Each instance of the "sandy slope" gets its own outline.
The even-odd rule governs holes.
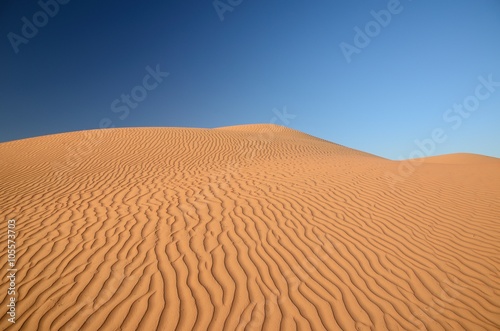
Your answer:
[[[17,324],[7,323],[7,278],[0,280],[0,329],[21,330],[297,330],[416,330],[495,330],[500,328],[500,171],[498,159],[474,156],[477,161],[462,167],[446,162],[422,162],[403,176],[400,163],[327,142],[290,129],[269,125],[251,125],[218,129],[136,128],[87,131],[39,137],[0,144],[0,217],[2,221],[0,242],[2,275],[6,274],[7,219],[17,220]]]
[[[454,154],[449,154],[429,157],[422,159],[424,162],[431,163],[456,164],[489,164],[499,166],[500,164],[500,159],[495,158],[476,154],[464,153],[458,153]]]

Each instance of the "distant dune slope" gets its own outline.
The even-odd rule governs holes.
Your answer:
[[[487,164],[499,166],[500,164],[500,159],[495,158],[476,154],[466,153],[458,153],[454,154],[450,154],[429,157],[422,159],[422,160],[428,163],[458,164]]]
[[[19,140],[0,144],[0,213],[2,222],[0,242],[2,274],[7,273],[7,219],[16,219],[16,283],[16,324],[7,322],[8,280],[4,275],[0,282],[0,330],[434,330],[500,330],[500,170],[498,159],[474,156],[474,162],[458,167],[453,164],[463,156],[430,158],[402,177],[401,162],[392,161],[335,144],[289,129],[272,125],[247,125],[214,129],[168,128],[133,128],[84,131]]]

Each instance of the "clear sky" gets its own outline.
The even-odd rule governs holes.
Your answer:
[[[274,123],[287,126],[330,141],[392,159],[408,158],[418,147],[415,140],[428,142],[422,148],[427,155],[468,152],[500,157],[500,0],[408,0],[394,1],[338,0],[269,0],[87,1],[65,0],[18,1],[8,0],[0,3],[0,142],[48,134],[110,126],[216,127],[252,123]],[[434,148],[429,142],[434,136]]]

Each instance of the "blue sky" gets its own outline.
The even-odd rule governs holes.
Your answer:
[[[287,126],[330,141],[392,159],[408,158],[418,147],[415,141],[428,141],[438,129],[445,137],[423,152],[427,155],[468,152],[500,157],[500,1],[430,0],[373,1],[351,0],[288,1],[270,0],[226,0],[214,1],[95,1],[41,0],[42,5],[34,1],[4,1],[0,6],[0,58],[0,142],[54,133],[114,126],[216,127],[252,123],[274,123]],[[149,73],[158,69],[161,73],[156,79]],[[28,27],[38,23],[36,34]],[[40,13],[44,5],[51,14]],[[132,95],[127,103],[121,96]],[[345,48],[356,51],[345,55]]]

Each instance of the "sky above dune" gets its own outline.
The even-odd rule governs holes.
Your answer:
[[[374,1],[350,0],[308,2],[304,1],[219,0],[215,1],[92,1],[42,0],[37,1],[5,1],[0,4],[0,31],[3,39],[0,48],[0,142],[61,132],[112,127],[158,126],[208,128],[251,123],[272,123],[282,125],[350,147],[392,159],[460,152],[476,153],[500,157],[500,2],[495,0],[471,1],[432,1],[428,0]]]

